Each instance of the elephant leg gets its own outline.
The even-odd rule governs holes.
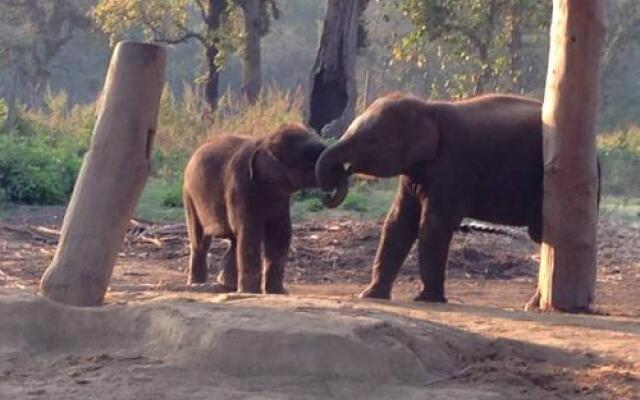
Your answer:
[[[528,233],[530,238],[535,242],[539,244],[542,242],[542,225],[541,221],[536,221],[528,226]]]
[[[256,293],[261,293],[261,250],[263,235],[263,225],[256,223],[252,224],[245,221],[245,226],[241,227],[237,235],[237,244],[236,255],[238,278],[238,283],[237,292]]]
[[[187,230],[190,248],[190,256],[189,260],[187,284],[206,283],[208,271],[207,264],[207,256],[211,241],[211,235],[206,234],[202,225],[197,215],[188,195],[185,195],[185,209]]]
[[[202,235],[190,248],[190,255],[188,273],[188,279],[187,284],[191,284],[206,283],[208,273],[207,260],[207,256],[211,241],[211,235]]]
[[[265,293],[276,294],[287,294],[283,284],[284,278],[284,271],[290,245],[291,235],[291,223],[288,215],[275,222],[266,225],[264,247],[265,269]]]
[[[446,214],[439,213],[433,209],[429,208],[423,215],[420,227],[419,238],[419,267],[423,288],[419,296],[415,298],[416,301],[439,302],[447,302],[444,291],[445,271],[449,248],[455,225],[455,219]]]
[[[222,269],[218,275],[217,281],[223,291],[227,291],[229,292],[237,290],[238,280],[236,257],[237,249],[237,244],[235,237],[230,238],[230,245],[223,256],[222,263]]]
[[[388,214],[384,225],[380,242],[376,255],[372,271],[372,280],[369,286],[360,294],[360,298],[373,298],[390,299],[393,284],[404,261],[417,237],[421,207],[417,199],[403,179],[400,183],[394,202]]]

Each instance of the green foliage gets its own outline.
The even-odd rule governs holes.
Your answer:
[[[174,181],[168,181],[163,178],[150,178],[147,183],[137,206],[136,215],[145,219],[157,221],[176,221],[184,219],[184,211],[180,206],[176,205],[168,200],[172,197],[177,189]]]
[[[600,136],[598,140],[599,153],[602,170],[602,194],[627,197],[631,196],[640,197],[640,127],[635,126],[628,129]]]
[[[174,44],[180,43],[190,40],[195,40],[202,44],[205,48],[214,47],[218,50],[216,61],[216,65],[222,65],[227,55],[235,50],[239,46],[240,23],[233,7],[225,6],[224,1],[212,2],[202,2],[194,0],[166,0],[149,2],[144,0],[101,0],[93,11],[93,16],[100,29],[109,35],[113,42],[124,37],[143,38],[158,42]],[[222,15],[219,20],[214,21],[209,17],[215,13]],[[224,10],[209,10],[210,5],[214,7],[225,7]]]
[[[510,89],[518,92],[524,89],[520,77],[525,69],[536,68],[542,74],[543,70],[536,60],[530,60],[527,66],[521,65],[525,55],[529,52],[526,45],[528,41],[537,41],[538,37],[546,35],[550,13],[550,3],[520,0],[404,0],[400,6],[403,13],[413,24],[415,29],[400,37],[391,52],[395,61],[414,63],[430,78],[430,93],[436,97],[444,95],[456,98],[491,90]]]
[[[164,192],[161,198],[163,206],[168,207],[183,207],[182,186],[182,179],[167,182],[166,190]]]
[[[219,0],[213,1],[191,0],[166,0],[149,2],[144,0],[101,0],[93,10],[93,17],[98,27],[110,36],[112,43],[123,38],[136,38],[174,45],[192,41],[198,44],[203,50],[202,54],[207,74],[195,79],[193,83],[204,84],[209,88],[205,95],[212,106],[217,102],[217,74],[229,57],[240,49],[245,35],[242,10],[250,5],[243,0]],[[259,34],[264,35],[269,31],[272,19],[279,18],[280,10],[275,0],[263,0],[257,4],[260,21]]]
[[[5,122],[7,117],[8,110],[7,105],[4,99],[0,98],[0,133],[4,127]]]
[[[365,195],[356,191],[352,190],[348,194],[341,206],[344,210],[360,212],[366,212],[368,209],[367,205],[368,199]]]
[[[611,196],[605,196],[601,198],[600,207],[600,214],[606,213],[615,215],[617,217],[621,217],[635,224],[640,229],[640,197],[631,198],[627,197]]]
[[[294,200],[293,204],[295,209],[294,214],[303,215],[310,213],[314,213],[319,212],[325,209],[324,205],[323,205],[321,200],[317,197],[308,198],[299,200]]]
[[[319,189],[302,189],[293,194],[292,199],[293,204],[294,202],[295,214],[303,214],[309,212],[318,212],[324,209],[321,199],[322,194]]]
[[[29,204],[59,204],[65,202],[72,191],[75,180],[81,164],[81,160],[76,143],[67,138],[53,141],[43,135],[34,136],[0,136],[0,184],[7,199],[11,201]]]
[[[0,130],[0,183],[5,199],[10,201],[31,204],[59,204],[67,201],[72,189],[81,164],[81,157],[87,150],[91,131],[95,120],[93,106],[83,106],[77,105],[67,111],[67,97],[65,93],[55,95],[49,92],[45,100],[47,110],[29,111],[21,109],[18,118],[16,130],[10,136]]]

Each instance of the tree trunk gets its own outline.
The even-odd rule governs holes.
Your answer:
[[[476,82],[474,86],[474,96],[482,94],[485,92],[487,84],[490,83],[493,73],[493,66],[489,56],[489,53],[491,45],[498,22],[499,9],[501,5],[497,4],[496,0],[492,0],[489,4],[487,13],[488,16],[484,34],[480,40],[476,39],[472,40],[476,46],[482,70],[476,77]]]
[[[7,102],[7,112],[6,125],[5,130],[9,133],[13,133],[16,127],[17,121],[17,100],[20,77],[19,71],[17,66],[14,60],[14,64],[12,68],[12,78],[11,87],[8,95]]]
[[[311,72],[305,99],[304,115],[306,123],[318,132],[328,136],[339,137],[354,117],[357,93],[355,74],[357,51],[358,16],[360,11],[359,0],[329,0],[324,21],[323,31],[317,53],[316,60]]]
[[[214,46],[211,46],[206,49],[205,56],[207,64],[207,72],[205,78],[204,93],[204,97],[212,112],[216,108],[219,97],[219,69],[215,62],[215,59],[218,53],[218,49]]]
[[[491,76],[491,70],[489,64],[488,45],[484,43],[478,46],[479,59],[481,63],[482,67],[482,71],[476,76],[476,80],[473,91],[473,95],[476,96],[483,94],[485,90],[485,86],[488,82]]]
[[[524,93],[523,89],[522,76],[524,75],[522,69],[522,31],[521,26],[527,15],[523,15],[523,8],[522,3],[515,3],[510,11],[511,13],[511,30],[508,45],[510,59],[509,60],[509,73],[511,78],[512,92],[517,93]]]
[[[163,48],[155,45],[134,43],[119,43],[112,58],[98,108],[98,116],[89,151],[85,157],[63,223],[60,241],[53,260],[43,276],[41,283],[41,294],[55,301],[78,306],[91,306],[100,304],[105,296],[116,258],[149,172],[153,138],[155,133],[160,98],[164,82],[165,52]]]
[[[602,0],[554,0],[551,30],[549,63],[543,109],[543,145],[544,163],[543,238],[538,287],[539,292],[529,304],[529,308],[538,306],[544,310],[579,311],[587,310],[593,300],[596,274],[596,242],[598,179],[595,143],[596,114],[598,106],[600,57],[606,29]]]
[[[212,45],[207,46],[205,50],[206,71],[204,89],[204,96],[205,100],[209,106],[211,111],[215,110],[219,97],[219,68],[216,64],[216,58],[219,52],[218,45],[219,40],[215,39]],[[227,0],[208,0],[205,21],[207,26],[208,36],[216,38],[217,30],[221,27],[223,17],[227,10],[228,4]]]
[[[242,92],[245,98],[252,104],[257,100],[261,89],[261,37],[260,0],[245,0],[241,7],[243,12],[244,22],[244,46],[242,54]]]

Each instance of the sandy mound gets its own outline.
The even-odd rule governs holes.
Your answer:
[[[436,398],[497,398],[492,393],[455,387],[425,388],[424,384],[455,374],[471,354],[482,352],[483,340],[437,324],[414,321],[380,313],[373,316],[351,315],[348,311],[334,310],[313,311],[302,309],[295,311],[187,301],[162,301],[132,306],[112,306],[90,309],[66,307],[23,293],[0,293],[0,393],[2,398],[85,398],[90,394],[92,399],[190,398],[310,398],[417,398],[427,393]]]

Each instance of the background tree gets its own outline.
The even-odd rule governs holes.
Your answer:
[[[141,33],[148,39],[158,43],[177,44],[193,40],[202,45],[206,69],[203,94],[207,103],[214,109],[219,96],[219,72],[222,61],[234,44],[227,32],[233,29],[229,26],[232,22],[229,17],[229,4],[227,0],[181,0],[148,2],[143,0],[124,1],[116,0],[102,0],[94,10],[93,15],[99,27],[105,32],[111,35],[113,40],[128,35],[124,33]]]
[[[10,69],[10,88],[8,92],[9,125],[12,126],[15,120],[16,103],[21,100],[33,106],[40,105],[43,91],[47,87],[51,74],[51,61],[73,37],[77,30],[84,30],[90,28],[90,20],[86,15],[89,6],[86,1],[72,0],[5,0],[0,5],[0,69]]]
[[[308,125],[314,128],[317,132],[332,136],[340,136],[346,126],[350,123],[354,116],[357,98],[356,75],[355,71],[356,65],[359,26],[360,16],[368,4],[368,0],[329,0],[323,26],[323,30],[314,65],[311,71],[305,101],[305,119]]]
[[[416,28],[400,38],[393,50],[394,59],[416,63],[420,67],[446,71],[444,82],[439,83],[437,79],[438,73],[432,73],[431,91],[437,96],[441,89],[453,97],[478,94],[489,91],[505,89],[520,92],[530,88],[522,76],[537,73],[542,77],[544,63],[537,59],[534,49],[540,49],[540,42],[546,34],[550,9],[548,2],[519,0],[405,0],[399,7]]]
[[[261,37],[268,33],[271,21],[271,17],[277,19],[280,13],[277,3],[273,0],[235,0],[235,2],[241,9],[243,14],[244,30],[243,36],[244,44],[242,50],[242,92],[244,97],[251,103],[255,102],[259,94],[261,87]]]
[[[278,8],[273,0],[181,0],[150,2],[142,0],[125,1],[117,0],[102,0],[93,12],[94,18],[101,29],[115,38],[140,33],[148,39],[158,43],[177,44],[193,41],[197,42],[203,49],[206,72],[204,78],[204,99],[214,109],[219,97],[219,78],[220,70],[226,58],[240,47],[241,35],[244,39],[245,53],[243,66],[247,71],[243,75],[248,97],[254,97],[260,89],[260,35],[266,33],[264,19],[270,18],[266,11],[271,11],[271,16],[278,16]],[[241,20],[240,15],[236,11],[236,5],[241,8],[245,17],[244,28],[240,28]]]
[[[627,125],[636,119],[635,115],[640,115],[640,79],[635,79],[631,77],[640,75],[640,2],[633,0],[616,0],[606,2],[606,13],[609,27],[605,42],[602,60],[602,102],[606,127],[614,127]]]

